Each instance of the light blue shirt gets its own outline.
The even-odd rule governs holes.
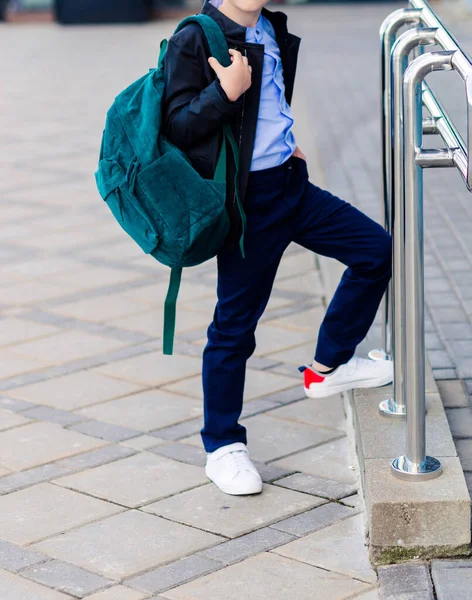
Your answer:
[[[247,28],[246,35],[246,42],[251,43],[264,44],[264,58],[260,102],[256,132],[255,142],[250,170],[256,171],[279,166],[288,160],[296,148],[296,144],[292,129],[294,121],[290,107],[285,98],[285,89],[280,51],[276,42],[275,33],[271,24],[262,14],[254,28]],[[211,4],[217,8],[221,5],[222,0],[210,0]]]
[[[285,97],[285,89],[280,51],[276,42],[274,29],[269,21],[262,14],[255,28],[247,28],[246,39],[248,43],[264,44],[264,58],[260,102],[253,155],[250,170],[255,171],[280,166],[292,155],[296,147],[296,142],[292,129],[294,122],[293,115]]]

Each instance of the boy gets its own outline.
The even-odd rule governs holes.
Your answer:
[[[203,177],[212,178],[222,140],[222,127],[231,124],[240,148],[239,188],[247,218],[244,259],[237,245],[241,230],[234,190],[234,167],[229,156],[227,206],[232,222],[232,230],[227,243],[218,256],[218,301],[203,357],[204,423],[202,438],[207,454],[206,475],[225,493],[236,495],[254,494],[262,492],[262,481],[248,454],[245,428],[237,423],[242,409],[246,362],[255,350],[255,329],[268,301],[276,272],[284,250],[293,241],[317,253],[339,259],[347,267],[320,329],[315,359],[309,367],[303,367],[306,396],[317,398],[360,387],[374,387],[390,383],[393,377],[392,363],[387,361],[374,362],[353,357],[355,349],[370,328],[391,274],[391,239],[382,228],[350,205],[309,182],[305,157],[296,144],[292,130],[293,119],[290,107],[300,39],[288,33],[285,14],[264,9],[267,0],[213,0],[205,3],[202,12],[213,18],[225,33],[233,63],[225,69],[211,56],[201,28],[192,23],[170,39],[166,59],[165,132],[169,140],[182,149]]]

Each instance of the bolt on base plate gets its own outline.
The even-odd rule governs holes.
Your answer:
[[[393,460],[391,467],[391,472],[394,477],[402,480],[414,482],[424,481],[433,479],[441,475],[442,471],[442,467],[440,461],[430,456],[426,456],[423,462],[419,464],[414,464],[404,455]]]
[[[406,418],[406,406],[398,406],[394,398],[389,398],[379,403],[379,412],[383,415],[389,417],[393,417]]]

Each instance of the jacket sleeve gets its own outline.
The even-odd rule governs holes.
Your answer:
[[[241,101],[230,102],[218,80],[208,84],[208,73],[209,67],[202,39],[203,33],[199,26],[189,25],[169,40],[164,65],[165,73],[164,132],[168,139],[183,151],[199,144],[234,119],[241,107]]]

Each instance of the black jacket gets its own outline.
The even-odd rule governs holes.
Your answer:
[[[252,86],[237,102],[230,102],[208,63],[210,52],[203,32],[198,24],[190,24],[169,40],[165,61],[166,80],[164,102],[163,132],[169,140],[186,153],[195,169],[205,178],[212,178],[214,173],[221,145],[223,124],[231,124],[240,149],[240,171],[239,182],[241,197],[244,201],[254,146],[261,88],[264,53],[263,45],[246,42],[246,28],[232,21],[207,1],[201,12],[213,18],[221,28],[226,37],[229,48],[235,48],[248,57],[252,70]],[[281,55],[287,103],[291,102],[293,92],[300,38],[288,33],[286,14],[279,12],[273,12],[263,9],[263,14],[273,25]],[[233,231],[237,230],[238,213],[234,195],[234,166],[229,152],[227,183],[228,181],[227,206],[234,226]]]

